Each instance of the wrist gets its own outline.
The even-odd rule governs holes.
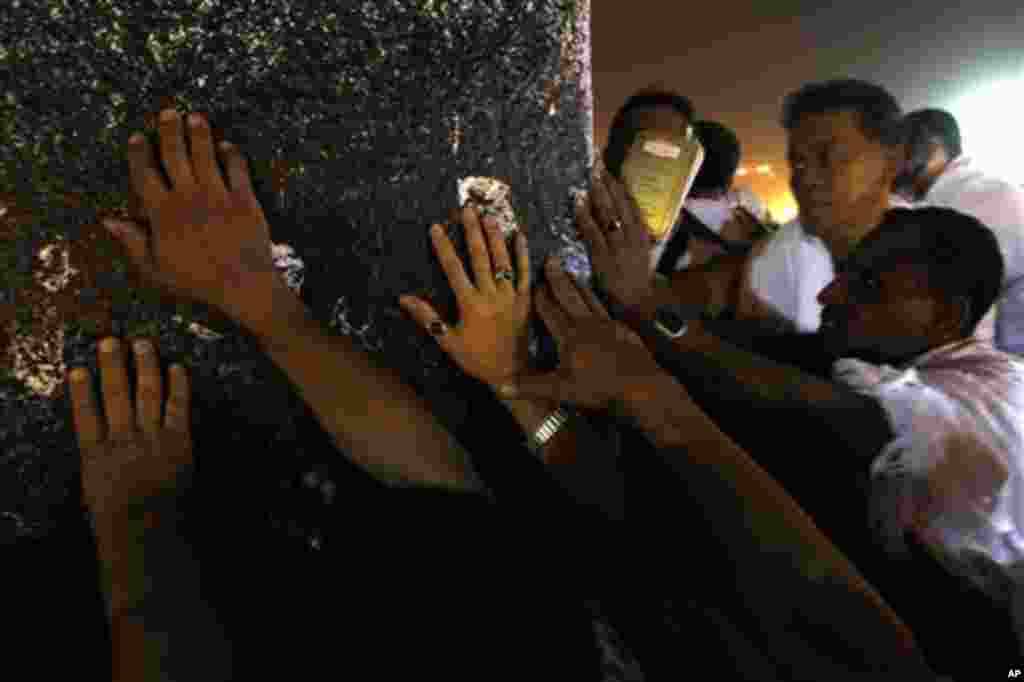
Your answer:
[[[122,504],[90,505],[89,511],[96,537],[107,537],[115,539],[138,536],[145,532],[168,527],[175,527],[181,516],[176,492],[151,496],[144,500]]]
[[[298,317],[306,313],[306,307],[297,295],[280,278],[276,278],[263,288],[263,293],[247,295],[251,302],[243,309],[239,308],[225,311],[235,322],[250,332],[260,341],[271,339],[293,323]]]
[[[611,414],[638,429],[657,447],[668,447],[686,442],[688,435],[683,425],[691,420],[693,403],[684,387],[669,373],[660,372],[643,379],[631,382],[610,408]]]
[[[635,297],[629,302],[622,302],[609,296],[609,313],[615,318],[634,329],[639,326],[652,321],[659,304],[659,298],[652,289],[643,295]]]
[[[550,400],[521,398],[511,399],[499,397],[500,402],[512,415],[520,426],[522,431],[528,436],[536,431],[547,418],[560,406],[556,403]]]

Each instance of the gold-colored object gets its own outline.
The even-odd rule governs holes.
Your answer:
[[[645,218],[649,232],[656,242],[666,238],[678,219],[681,209],[704,158],[704,151],[691,126],[684,131],[670,133],[663,131],[641,130],[638,134],[623,163],[621,175],[624,183],[639,206]]]

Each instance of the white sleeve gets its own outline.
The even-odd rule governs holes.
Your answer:
[[[889,551],[902,552],[905,532],[913,533],[932,554],[952,571],[958,573],[1001,602],[1012,599],[1018,588],[1020,547],[1009,547],[1021,536],[1011,515],[1004,513],[1011,494],[1009,480],[1019,481],[1020,473],[1012,471],[1004,440],[969,408],[932,387],[916,382],[912,370],[904,380],[883,384],[868,391],[878,399],[888,415],[895,437],[873,462],[869,522]]]
[[[785,329],[791,328],[797,315],[796,304],[796,288],[789,265],[788,251],[790,246],[787,242],[792,239],[789,226],[784,226],[773,235],[756,243],[745,264],[741,286],[740,299],[737,305],[737,318],[776,324]]]
[[[996,346],[1002,350],[1017,354],[1024,353],[1024,190],[1009,186],[1005,186],[999,191],[989,193],[985,202],[969,208],[974,210],[976,216],[993,231],[999,243],[1004,262],[1004,288],[997,302],[996,335]]]
[[[995,344],[1000,350],[1019,355],[1024,354],[1024,277],[1008,283],[997,302],[997,311],[995,331]]]

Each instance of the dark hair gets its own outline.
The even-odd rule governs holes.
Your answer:
[[[954,116],[947,111],[940,109],[921,109],[907,114],[904,118],[904,123],[908,141],[919,138],[929,142],[935,138],[943,146],[949,159],[953,159],[961,155],[962,147],[959,127]]]
[[[699,121],[693,125],[695,132],[705,151],[705,157],[693,184],[692,191],[697,194],[720,190],[726,190],[731,187],[741,156],[741,148],[738,138],[732,130],[721,124],[714,121]]]
[[[687,97],[672,92],[656,89],[644,89],[631,96],[617,112],[612,122],[603,158],[606,167],[613,176],[619,177],[626,153],[632,144],[638,131],[635,127],[627,125],[630,112],[639,109],[652,109],[658,107],[672,108],[691,122],[695,114],[693,105]]]
[[[903,144],[904,139],[901,107],[890,93],[877,84],[853,79],[839,79],[807,84],[785,97],[781,122],[786,131],[791,131],[804,116],[848,110],[856,112],[859,118],[861,130],[866,137],[890,148],[894,148]]]
[[[936,293],[949,298],[966,297],[971,303],[971,315],[968,326],[963,330],[964,336],[971,334],[1001,294],[1004,275],[1004,264],[999,244],[992,230],[973,217],[948,208],[927,207],[916,209],[889,209],[876,230],[914,231],[919,235],[921,247],[910,254],[909,260],[924,266],[927,270],[929,287]]]

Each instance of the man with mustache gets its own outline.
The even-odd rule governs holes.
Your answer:
[[[873,487],[872,465],[900,431],[889,406],[875,397],[832,381],[836,349],[821,342],[831,334],[818,335],[826,288],[846,271],[846,262],[864,237],[882,223],[903,155],[899,106],[889,94],[874,84],[846,80],[806,85],[786,99],[782,120],[787,131],[793,190],[802,211],[799,218],[762,243],[750,257],[724,256],[701,267],[675,273],[665,288],[641,272],[642,254],[628,246],[635,241],[617,235],[630,227],[624,215],[595,217],[608,236],[590,245],[598,284],[616,317],[628,321],[647,341],[658,342],[651,325],[658,310],[674,307],[680,321],[690,320],[689,328],[674,345],[675,352],[659,356],[717,423],[792,493],[919,634],[927,652],[948,668],[960,664],[965,648],[945,622],[931,619],[926,584],[936,589],[980,623],[1006,623],[1005,609],[993,616],[985,599],[965,588],[918,546],[916,561],[900,565],[879,556],[862,515]],[[978,460],[947,458],[961,463],[945,479],[974,491],[980,478],[998,488],[999,455]],[[1012,630],[995,624],[988,630],[969,633],[983,647]],[[1019,434],[1010,432],[997,452],[1007,453],[1019,446]],[[963,438],[980,424],[967,419],[951,438]],[[894,362],[859,348],[860,360]],[[978,380],[981,364],[963,372],[969,382]],[[1014,369],[1007,365],[998,380],[1013,382]],[[972,316],[984,302],[980,297],[974,302]],[[723,321],[723,310],[740,319]]]

